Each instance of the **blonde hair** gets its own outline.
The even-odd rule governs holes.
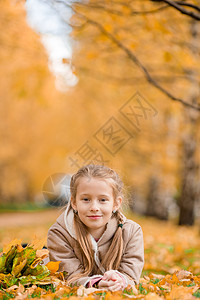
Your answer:
[[[72,176],[70,184],[70,189],[72,202],[76,200],[77,187],[79,183],[80,178],[85,177],[90,178],[97,178],[101,179],[108,180],[113,190],[114,202],[120,195],[123,199],[123,183],[116,172],[112,169],[105,166],[99,165],[95,165],[91,164],[83,167],[79,169],[77,173]],[[95,265],[94,256],[90,237],[86,227],[79,218],[78,214],[74,214],[74,225],[77,237],[77,241],[83,258],[83,262],[84,272],[77,274],[72,275],[68,278],[68,282],[71,283],[83,276],[89,276],[92,272]],[[101,263],[105,270],[106,271],[113,269],[118,269],[121,259],[123,247],[122,228],[118,227],[114,235],[110,246],[106,254],[102,259]],[[123,218],[120,211],[116,210],[115,215],[119,224],[123,223]]]

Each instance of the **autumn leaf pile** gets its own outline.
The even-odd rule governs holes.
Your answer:
[[[100,299],[104,300],[113,299],[142,299],[151,300],[162,299],[173,300],[177,299],[184,300],[196,299],[200,298],[200,275],[194,275],[190,272],[185,270],[176,271],[172,274],[156,274],[151,272],[140,279],[140,283],[134,287],[129,286],[123,291],[113,292],[91,288],[87,289],[83,287],[70,287],[64,279],[64,274],[57,272],[59,263],[50,262],[45,266],[42,261],[48,254],[48,250],[42,249],[37,249],[38,245],[32,243],[23,248],[19,241],[14,240],[4,248],[0,258],[0,299],[4,300],[12,298],[17,299],[29,299],[33,298],[40,299],[53,299],[57,300],[62,299],[69,299],[73,300],[81,298],[90,300],[95,299]]]
[[[56,277],[52,278],[51,274],[56,272],[59,266],[59,262],[49,262],[46,266],[42,260],[48,256],[48,250],[41,250],[37,249],[38,245],[36,244],[29,244],[24,249],[21,245],[21,241],[17,240],[14,240],[5,247],[3,252],[0,257],[0,298],[4,299],[6,294],[8,297],[13,295],[7,295],[7,290],[8,291],[12,291],[21,286],[29,286],[34,284],[41,285],[46,285],[50,283],[54,283]],[[62,279],[64,280],[64,276]]]
[[[46,241],[47,232],[49,228],[50,224],[35,224],[35,214],[33,214],[33,222],[34,226],[19,226],[17,227],[12,224],[6,224],[1,228],[0,235],[0,246],[2,249],[1,261],[4,261],[6,269],[0,271],[0,299],[6,300],[12,298],[20,300],[27,299],[68,299],[72,300],[81,299],[86,299],[90,300],[95,299],[107,300],[112,299],[118,300],[131,298],[135,299],[154,300],[158,299],[177,300],[196,300],[200,298],[200,249],[199,226],[187,227],[181,226],[177,226],[171,222],[164,222],[149,218],[140,217],[135,215],[126,213],[127,217],[142,225],[144,235],[145,263],[140,282],[136,287],[129,287],[124,291],[112,293],[108,291],[93,289],[86,289],[83,287],[69,287],[67,283],[64,279],[64,274],[57,272],[58,266],[51,262],[44,266],[41,261],[48,255],[47,249],[42,249]],[[15,254],[19,256],[14,268],[14,259],[8,259],[8,254],[11,249],[16,249]],[[14,237],[19,239],[23,237],[23,243],[27,243],[33,239],[32,243],[23,249],[20,240],[16,240],[10,243],[8,242]],[[48,213],[48,222],[52,218],[51,223],[53,223],[55,218],[55,211],[50,217]],[[33,238],[35,233],[39,234],[40,241]],[[27,276],[25,270],[28,265],[30,272]],[[31,264],[31,254],[34,259]],[[8,262],[10,266],[7,268]],[[42,266],[37,268],[37,265]],[[24,268],[21,267],[25,264]]]

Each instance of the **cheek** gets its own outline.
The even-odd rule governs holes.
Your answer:
[[[77,208],[79,211],[84,212],[88,211],[88,206],[86,204],[82,203],[78,203]]]
[[[106,214],[111,216],[112,215],[113,207],[111,204],[110,206],[105,209]]]

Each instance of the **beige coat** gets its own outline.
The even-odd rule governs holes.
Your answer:
[[[70,204],[65,212],[60,215],[54,225],[49,229],[47,243],[49,255],[51,261],[61,261],[59,271],[65,270],[69,275],[83,272],[83,260],[79,248],[77,244],[75,231],[73,225],[74,214]],[[141,227],[135,222],[124,217],[124,224],[122,228],[123,240],[124,242],[122,258],[118,270],[123,276],[127,284],[133,285],[138,283],[143,268],[144,262],[143,236]],[[91,237],[94,253],[94,257],[96,265],[94,267],[93,272],[90,277],[83,277],[73,284],[86,285],[89,280],[95,277],[95,275],[104,274],[105,270],[101,264],[101,259],[106,253],[110,245],[118,224],[116,218],[112,217],[109,221],[106,229],[97,243],[91,235]]]

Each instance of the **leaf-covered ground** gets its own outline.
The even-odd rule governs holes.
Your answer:
[[[145,264],[140,283],[136,288],[129,287],[125,291],[112,293],[108,291],[104,291],[93,289],[86,289],[82,287],[69,287],[63,279],[63,275],[56,272],[56,267],[50,265],[45,267],[41,264],[41,259],[46,253],[38,252],[39,244],[33,251],[30,246],[24,249],[19,247],[12,250],[8,246],[4,248],[4,253],[15,251],[16,259],[10,259],[9,262],[14,264],[6,270],[1,270],[0,279],[1,284],[0,299],[8,299],[12,298],[19,299],[69,299],[73,300],[79,298],[88,299],[148,299],[188,300],[200,298],[200,238],[198,226],[189,228],[185,227],[178,227],[168,222],[164,222],[128,215],[142,226],[144,234],[145,252]],[[4,215],[0,215],[0,247],[3,251],[3,245],[7,243],[13,238],[20,238],[24,242],[31,242],[35,233],[41,239],[45,239],[49,227],[54,221],[60,212],[56,211],[49,212],[31,213],[23,217],[19,214],[12,214],[11,219]],[[40,267],[36,266],[38,262]]]

